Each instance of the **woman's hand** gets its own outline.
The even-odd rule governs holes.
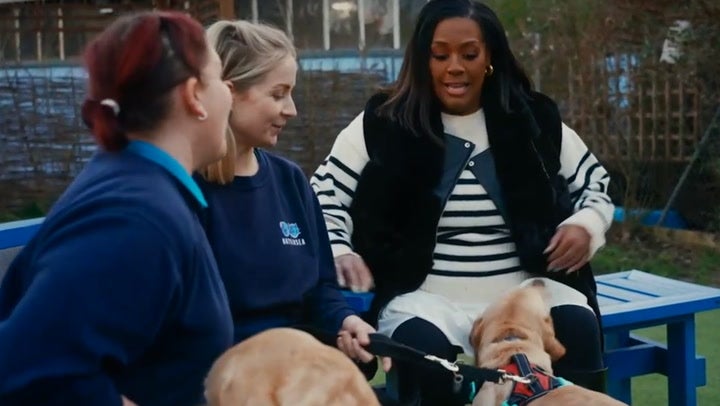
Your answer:
[[[357,253],[350,253],[335,257],[335,263],[338,281],[340,287],[348,287],[354,292],[368,292],[374,285],[373,277],[368,267],[362,258]]]
[[[359,317],[355,315],[347,316],[343,321],[342,326],[337,339],[338,348],[350,358],[359,360],[365,364],[374,360],[374,355],[366,351],[363,347],[370,344],[369,334],[377,332],[374,328]],[[391,366],[391,358],[382,357],[383,371],[388,372]]]
[[[567,274],[577,271],[589,261],[590,257],[590,250],[591,236],[589,232],[581,226],[569,224],[559,227],[544,252],[545,253],[550,253],[548,260],[548,270],[552,272],[567,269]]]

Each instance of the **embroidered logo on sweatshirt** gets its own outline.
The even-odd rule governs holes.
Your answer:
[[[299,228],[296,223],[289,223],[282,221],[279,224],[283,236],[282,241],[283,245],[288,245],[301,246],[306,244],[303,238],[299,238],[301,232]]]

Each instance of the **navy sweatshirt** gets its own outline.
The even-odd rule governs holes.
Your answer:
[[[173,158],[147,143],[135,142],[123,152],[96,154],[56,203],[39,231],[12,263],[0,288],[0,405],[121,405],[121,394],[142,406],[163,405],[196,405],[202,401],[203,381],[212,363],[231,343],[232,326],[226,297],[213,256],[198,216],[205,200],[193,180]]]
[[[196,178],[208,201],[209,208],[206,228],[227,292],[235,327],[235,342],[239,341],[268,328],[310,323],[333,333],[338,331],[344,318],[354,313],[345,300],[338,285],[334,263],[321,209],[307,179],[298,166],[287,160],[261,150],[256,150],[259,166],[258,173],[249,177],[235,177],[231,184],[223,185],[205,182],[198,175]]]

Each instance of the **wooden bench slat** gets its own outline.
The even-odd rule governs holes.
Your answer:
[[[656,295],[617,287],[612,285],[598,284],[598,300],[602,300],[609,303],[622,303],[644,301],[658,297]]]
[[[636,270],[632,270],[613,274],[597,276],[598,288],[598,295],[604,326],[608,328],[620,328],[650,324],[663,320],[713,309],[720,307],[720,289],[713,288],[663,277]]]
[[[604,355],[605,364],[611,366],[622,365],[622,368],[608,368],[609,379],[614,380],[625,379],[654,373],[658,373],[665,376],[669,374],[667,364],[668,352],[666,344],[646,342],[646,339],[639,337],[633,341],[630,346],[617,349],[608,350]],[[694,369],[696,379],[695,384],[697,388],[706,385],[706,358],[697,354],[694,360]]]
[[[612,277],[602,275],[597,278],[599,284],[625,290],[644,293],[649,295],[662,296],[668,296],[680,293],[684,293],[689,289],[695,291],[710,291],[714,289],[712,288],[678,280],[662,277],[641,271],[637,270],[624,272],[625,275],[612,275]]]

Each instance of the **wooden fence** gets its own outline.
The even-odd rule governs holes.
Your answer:
[[[86,84],[82,68],[74,66],[0,69],[0,213],[18,210],[31,203],[51,203],[78,173],[96,149],[94,140],[80,118],[80,107],[85,96]],[[300,70],[294,96],[299,112],[299,116],[289,122],[274,151],[298,163],[308,175],[315,170],[327,154],[337,134],[361,111],[366,99],[386,78],[385,72],[378,70],[359,72],[325,72]]]
[[[701,92],[695,80],[668,68],[644,65],[642,69],[630,66],[627,70],[611,66],[606,69],[607,63],[598,63],[598,58],[591,58],[588,64],[579,68],[569,64],[569,78],[564,99],[567,109],[566,119],[583,137],[593,151],[605,161],[684,162],[691,158],[703,129],[701,118]]]

